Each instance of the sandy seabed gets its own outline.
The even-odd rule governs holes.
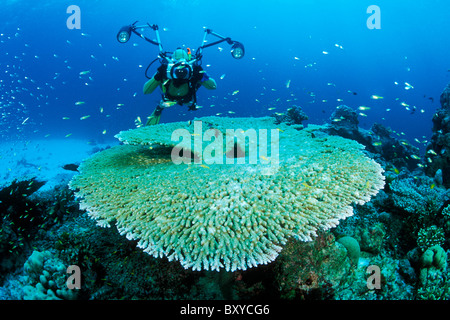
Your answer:
[[[81,161],[89,157],[94,153],[108,147],[118,144],[117,140],[109,143],[95,144],[85,140],[65,139],[44,139],[42,140],[37,140],[6,142],[0,143],[0,188],[5,187],[15,180],[21,180],[35,178],[40,181],[44,181],[47,183],[41,188],[49,189],[62,182],[70,179],[77,172],[71,170],[63,169],[65,165],[72,164],[79,165]]]

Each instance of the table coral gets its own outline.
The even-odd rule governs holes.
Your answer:
[[[180,261],[183,267],[195,270],[218,270],[223,267],[228,271],[243,270],[273,261],[291,237],[305,241],[312,240],[318,230],[335,227],[340,220],[352,215],[352,204],[364,204],[384,186],[383,170],[378,164],[363,154],[363,146],[354,141],[321,133],[318,125],[299,131],[284,124],[275,125],[272,118],[226,118],[210,117],[197,119],[202,122],[202,131],[195,132],[194,123],[172,123],[140,128],[123,132],[116,136],[125,144],[98,153],[80,165],[80,174],[71,181],[70,186],[81,200],[81,207],[102,226],[109,226],[114,222],[119,232],[131,240],[138,240],[138,246],[151,255]],[[188,130],[191,135],[204,137],[210,129],[217,140],[229,130],[270,130],[273,134],[270,139],[277,144],[277,162],[259,160],[256,164],[250,163],[249,146],[254,142],[249,139],[232,144],[226,143],[223,148],[239,148],[244,163],[225,164],[183,163],[176,165],[171,161],[171,151],[176,143],[170,139],[175,129]],[[272,148],[263,158],[270,158],[275,155]],[[265,142],[259,136],[258,151]],[[193,150],[201,156],[196,159],[204,160],[198,150]],[[223,152],[227,159],[230,152]]]

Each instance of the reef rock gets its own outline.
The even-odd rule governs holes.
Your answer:
[[[426,173],[431,176],[434,177],[439,169],[441,169],[444,186],[448,188],[450,187],[450,115],[450,83],[443,91],[440,97],[441,108],[435,113],[432,120],[433,124],[431,141],[427,148],[426,156],[428,160],[427,159]]]
[[[293,240],[288,243],[275,263],[276,275],[276,282],[280,290],[281,298],[286,299],[294,299],[312,297],[330,298],[333,294],[333,292],[348,276],[353,264],[351,255],[346,247],[340,243],[335,241],[335,237],[330,233],[320,233],[316,239],[312,242],[305,243]]]

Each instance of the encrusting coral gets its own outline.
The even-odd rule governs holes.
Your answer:
[[[274,118],[230,118],[208,117],[198,119],[203,127],[198,131],[198,122],[161,124],[122,132],[115,137],[126,143],[98,153],[82,163],[70,186],[81,200],[81,207],[102,226],[109,226],[114,222],[119,232],[131,240],[138,240],[138,246],[151,255],[180,261],[183,267],[195,270],[218,270],[224,267],[227,271],[242,270],[273,261],[291,237],[306,241],[311,240],[319,229],[328,229],[337,225],[340,220],[352,215],[352,204],[364,204],[384,186],[383,169],[362,153],[363,146],[354,141],[322,133],[319,126],[311,126],[300,131],[283,124],[274,125]],[[191,149],[190,163],[173,164],[170,153],[180,141],[172,141],[172,133],[178,129],[186,129],[194,139],[200,137],[201,151],[185,143],[183,149]],[[241,132],[255,129],[259,135],[255,144],[254,137],[222,144],[220,137],[231,129]],[[227,160],[237,160],[234,164],[206,161],[214,159],[220,161],[218,149],[214,153],[205,151],[214,144],[225,149],[224,155]],[[258,163],[251,163],[251,151],[257,149],[259,153]],[[271,148],[270,152],[260,153],[264,146]],[[260,129],[271,130],[265,136]]]

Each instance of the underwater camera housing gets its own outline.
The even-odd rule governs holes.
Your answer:
[[[193,68],[191,64],[191,63],[185,61],[181,61],[179,62],[175,62],[177,63],[172,62],[168,64],[167,73],[167,78],[171,79],[184,80],[188,80],[192,77],[193,73]]]

